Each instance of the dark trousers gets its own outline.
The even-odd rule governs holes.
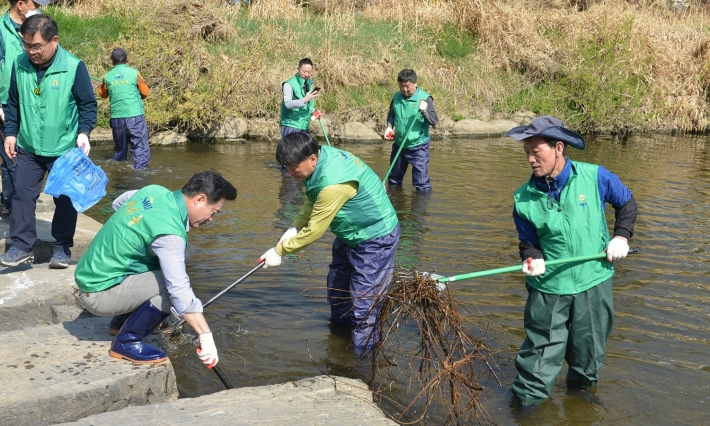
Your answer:
[[[6,154],[3,145],[0,149],[0,156],[2,159],[2,164],[0,164],[0,168],[2,183],[2,192],[0,195],[2,198],[2,202],[5,206],[10,207],[12,203],[12,197],[14,193],[15,184],[16,180],[15,175],[15,166],[11,159]],[[4,133],[4,123],[0,120],[0,132]]]
[[[353,342],[356,349],[366,349],[377,342],[370,338],[378,311],[376,304],[378,296],[386,292],[391,281],[394,270],[395,257],[400,235],[400,226],[398,225],[390,234],[364,241],[352,248],[339,238],[334,239],[332,250],[332,261],[327,281],[327,296],[331,311],[331,322],[351,329]]]
[[[412,183],[416,190],[422,192],[430,192],[432,189],[428,172],[428,168],[430,156],[429,152],[430,140],[425,143],[411,148],[403,148],[396,160],[388,178],[389,184],[401,185],[405,174],[409,165],[412,164]],[[393,142],[390,160],[391,165],[395,156],[399,150],[399,145]]]
[[[16,174],[17,184],[15,191],[10,219],[10,233],[13,247],[25,252],[31,251],[37,239],[36,224],[36,202],[40,194],[45,174],[51,170],[57,157],[46,157],[36,155],[17,146],[17,163]],[[51,232],[55,240],[52,246],[52,251],[63,251],[69,254],[69,248],[73,246],[73,239],[76,228],[78,214],[68,196],[54,197],[54,202],[56,207],[52,221]]]
[[[613,328],[614,318],[613,295],[613,281],[609,279],[583,292],[570,295],[560,295],[544,293],[530,287],[524,314],[525,339],[516,358],[516,367],[519,372],[512,385],[512,390],[524,404],[535,404],[549,397],[554,383],[564,361],[568,363],[567,381],[584,386],[596,385],[599,371],[604,361],[607,341]]]
[[[111,119],[110,124],[115,144],[114,161],[126,161],[129,141],[131,145],[130,149],[134,164],[134,169],[141,169],[147,166],[150,159],[150,151],[148,139],[148,132],[144,115],[132,117]]]

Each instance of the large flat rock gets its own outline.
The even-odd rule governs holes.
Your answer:
[[[372,401],[372,396],[366,385],[360,380],[329,376],[319,376],[298,381],[275,385],[227,390],[205,396],[140,407],[133,407],[109,413],[94,415],[70,424],[75,425],[95,426],[152,424],[196,426],[231,425],[336,425],[340,426],[373,425],[396,425],[395,421],[389,420]]]
[[[94,318],[79,319],[54,325],[28,328],[0,333],[0,424],[4,426],[23,425],[46,425],[73,421],[95,414],[117,410],[127,407],[175,400],[178,396],[174,372],[170,361],[152,365],[135,365],[129,362],[109,357],[108,353],[111,337],[108,332],[109,318]]]
[[[47,264],[39,264],[31,265],[23,264],[16,267],[0,269],[0,331],[14,330],[41,325],[47,325],[75,319],[82,312],[77,303],[75,294],[78,290],[75,284],[74,277],[75,264],[66,269],[49,269]]]

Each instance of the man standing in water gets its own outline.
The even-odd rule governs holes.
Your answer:
[[[203,306],[192,290],[185,266],[185,252],[189,228],[196,229],[212,220],[215,214],[221,211],[226,201],[236,199],[237,189],[213,170],[195,174],[181,190],[172,191],[157,185],[149,185],[140,190],[126,192],[112,203],[116,211],[98,233],[76,267],[75,280],[80,290],[79,299],[85,309],[98,316],[114,316],[110,326],[117,332],[108,352],[111,357],[128,360],[134,363],[156,363],[165,360],[165,352],[142,341],[174,310],[198,333],[200,345],[196,352],[209,369],[218,363],[218,355],[211,331],[203,315]]]
[[[391,151],[390,164],[395,163],[388,178],[389,183],[395,185],[401,185],[409,164],[412,164],[412,183],[416,190],[423,193],[428,193],[432,189],[428,173],[430,137],[429,127],[438,125],[438,118],[434,106],[433,99],[429,94],[417,86],[417,74],[412,69],[403,69],[398,75],[398,82],[400,91],[396,94],[391,102],[387,119],[387,128],[384,136],[386,140],[394,140]],[[403,147],[399,156],[395,158],[402,145]],[[411,131],[407,132],[411,125]]]
[[[282,84],[283,98],[281,104],[280,116],[281,134],[282,138],[288,134],[296,132],[307,133],[308,128],[314,109],[314,100],[317,96],[318,92],[314,86],[311,77],[313,66],[312,61],[308,58],[303,58],[299,62],[296,74]]]
[[[111,54],[111,59],[114,66],[104,77],[98,91],[99,95],[103,98],[109,98],[111,115],[110,124],[115,144],[114,161],[127,161],[128,143],[132,144],[130,149],[134,162],[134,169],[141,169],[146,168],[150,158],[150,149],[148,141],[148,131],[145,119],[143,99],[149,95],[149,88],[138,71],[127,65],[128,58],[124,48],[115,48]]]
[[[41,14],[40,6],[48,6],[52,2],[48,0],[25,1],[21,0],[9,0],[10,7],[3,17],[0,26],[0,104],[0,131],[4,136],[5,130],[4,126],[5,120],[4,110],[7,106],[8,91],[11,73],[16,59],[23,53],[22,42],[20,31],[21,24],[30,16]],[[2,185],[2,192],[0,196],[2,200],[2,215],[9,215],[11,210],[12,196],[14,192],[15,180],[15,164],[1,148],[0,155],[2,159],[0,166]]]
[[[508,132],[508,136],[523,143],[528,163],[532,169],[532,177],[515,192],[513,217],[519,235],[522,266],[529,294],[524,313],[526,337],[515,361],[519,373],[512,385],[513,392],[524,405],[537,405],[549,396],[564,359],[569,365],[567,384],[584,388],[596,385],[599,371],[604,361],[606,342],[612,330],[614,315],[612,289],[613,261],[626,257],[629,249],[627,240],[633,235],[638,206],[630,190],[613,174],[601,166],[573,161],[565,157],[567,146],[582,150],[586,146],[582,136],[564,127],[561,120],[550,116],[533,118],[529,125],[516,127]],[[545,267],[545,261],[594,254],[606,251],[606,259]],[[605,214],[605,202],[615,208],[616,218],[613,236],[610,240]]]
[[[327,280],[327,296],[331,311],[331,323],[349,330],[357,352],[368,350],[377,342],[372,333],[377,311],[376,303],[379,295],[386,292],[392,277],[396,251],[400,235],[398,218],[379,178],[366,164],[350,153],[332,147],[320,146],[309,134],[293,133],[284,137],[278,144],[276,158],[293,178],[303,181],[307,198],[299,214],[277,244],[261,256],[266,268],[280,265],[282,256],[299,251],[320,238],[329,227],[336,236],[332,248],[332,260]]]

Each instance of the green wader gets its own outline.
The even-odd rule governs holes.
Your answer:
[[[564,359],[570,365],[566,380],[585,386],[593,386],[597,384],[599,370],[603,364],[607,340],[613,328],[614,312],[613,308],[612,279],[609,279],[581,293],[568,295],[558,295],[545,293],[528,286],[529,294],[524,313],[524,326],[526,333],[526,338],[516,358],[516,367],[519,373],[512,385],[513,391],[525,405],[540,403],[549,396]]]

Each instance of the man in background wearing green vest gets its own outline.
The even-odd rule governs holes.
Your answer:
[[[75,271],[75,280],[80,290],[79,298],[84,308],[96,316],[115,316],[110,326],[115,327],[116,336],[112,342],[109,353],[111,357],[128,360],[134,363],[156,363],[165,360],[165,352],[142,341],[173,311],[183,317],[199,335],[198,355],[210,369],[218,363],[218,357],[212,334],[203,314],[203,306],[192,290],[185,266],[185,249],[187,245],[187,234],[190,228],[196,229],[213,219],[214,215],[222,210],[226,200],[236,200],[237,189],[213,170],[195,174],[181,190],[172,191],[157,185],[149,185],[140,190],[126,192],[113,202],[115,213],[100,230],[79,262]]]
[[[149,88],[138,71],[127,65],[127,53],[120,47],[113,50],[111,54],[111,59],[114,66],[104,77],[98,91],[99,95],[104,99],[109,98],[111,115],[110,124],[115,144],[114,161],[126,161],[129,141],[131,145],[130,149],[134,162],[134,169],[141,169],[146,167],[150,158],[150,150],[148,142],[148,131],[145,119],[143,99],[149,95]]]
[[[401,185],[409,164],[412,164],[412,183],[416,190],[423,193],[429,193],[432,189],[428,173],[430,137],[429,127],[438,125],[438,117],[436,113],[432,97],[426,92],[417,86],[417,75],[412,69],[403,69],[398,75],[399,92],[395,94],[391,102],[387,119],[387,128],[384,135],[386,140],[394,140],[390,158],[390,164],[395,163],[388,178],[389,183],[395,185]],[[399,156],[395,157],[403,143],[404,145]]]
[[[522,270],[526,277],[526,286],[529,293],[524,313],[526,337],[515,361],[519,373],[512,385],[513,392],[525,406],[535,406],[550,396],[552,387],[564,361],[568,363],[567,381],[571,389],[595,386],[604,360],[606,343],[613,327],[614,314],[612,290],[613,261],[626,257],[629,249],[627,240],[633,235],[638,206],[630,190],[613,174],[601,166],[573,161],[565,157],[567,145],[584,150],[585,143],[582,136],[564,127],[562,122],[553,116],[535,117],[528,126],[519,126],[509,131],[508,136],[523,143],[528,163],[532,169],[532,177],[515,192],[513,217],[519,235]],[[606,250],[607,258],[580,263],[546,266],[544,261],[596,254]],[[605,216],[606,202],[615,209],[616,219],[611,239]]]
[[[89,135],[96,123],[97,103],[86,65],[59,45],[58,27],[55,21],[48,16],[39,14],[27,18],[21,27],[24,53],[16,59],[10,78],[7,106],[5,113],[6,124],[4,146],[6,154],[17,162],[15,191],[10,218],[10,235],[13,243],[9,251],[0,257],[0,265],[13,266],[34,260],[33,247],[37,238],[35,209],[45,176],[52,168],[58,157],[79,146],[87,156],[90,150]],[[54,197],[55,209],[51,229],[54,239],[49,268],[68,268],[78,214],[68,196]]]
[[[23,1],[9,0],[10,7],[3,17],[0,27],[0,131],[4,136],[4,127],[5,119],[4,110],[7,104],[8,90],[11,72],[15,63],[15,59],[23,53],[20,26],[28,17],[41,13],[40,6],[50,5],[50,0]],[[0,156],[2,160],[0,168],[2,183],[2,193],[0,193],[0,200],[2,204],[1,215],[10,215],[15,183],[15,163],[5,154],[4,149],[0,149]]]
[[[377,311],[375,304],[379,296],[386,292],[392,277],[396,251],[400,235],[398,218],[379,178],[364,162],[350,153],[334,148],[322,146],[310,135],[302,133],[291,133],[278,143],[276,157],[292,177],[304,183],[307,198],[300,212],[276,245],[261,256],[260,260],[265,262],[264,268],[280,266],[282,256],[299,251],[320,238],[329,227],[336,237],[332,247],[332,260],[327,280],[327,296],[331,311],[331,324],[349,332],[357,351],[366,351],[377,342],[372,333]]]
[[[308,58],[303,58],[299,62],[296,74],[282,84],[283,98],[281,104],[280,114],[281,134],[282,138],[288,134],[296,132],[307,133],[308,128],[314,109],[314,100],[317,96],[318,91],[314,88],[311,76],[313,65],[312,61]]]

